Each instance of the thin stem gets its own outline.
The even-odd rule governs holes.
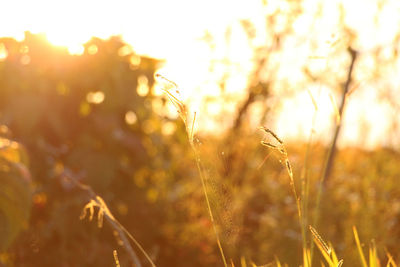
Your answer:
[[[151,265],[153,267],[157,266],[153,262],[150,257],[139,243],[129,232],[120,222],[116,220],[114,216],[111,213],[107,207],[107,212],[104,212],[104,216],[114,230],[117,231],[118,235],[123,243],[124,247],[134,264],[138,267],[142,266],[138,257],[134,251],[127,237],[128,236],[134,243],[144,255]],[[74,178],[70,176],[70,180],[77,186],[81,189],[87,191],[91,199],[95,200],[97,202],[96,200],[98,196],[91,187],[78,181]],[[101,202],[99,206],[101,209]]]
[[[187,110],[185,104],[179,99],[173,95],[166,89],[164,89],[171,102],[174,104],[178,111],[182,120],[183,120],[188,138],[189,143],[194,153],[195,157],[196,164],[198,169],[202,186],[206,201],[207,207],[209,214],[213,227],[220,253],[225,267],[227,267],[227,263],[220,240],[215,222],[210,203],[207,191],[206,184],[204,176],[204,172],[201,166],[200,161],[200,157],[194,145],[193,139],[194,135],[194,126],[196,118],[196,113],[194,113],[194,117],[192,121],[191,128],[188,124],[187,114]],[[160,78],[177,89],[178,88],[177,84],[159,74],[156,74],[156,78]]]
[[[276,146],[270,143],[261,140],[261,144],[265,146],[276,150],[283,155],[285,162],[285,166],[287,170],[290,180],[290,186],[294,197],[296,201],[296,204],[298,213],[298,217],[301,230],[302,240],[303,244],[303,248],[305,247],[306,243],[306,230],[303,224],[304,219],[303,218],[304,216],[302,210],[302,201],[298,196],[296,189],[292,168],[289,161],[288,154],[285,147],[283,142],[274,132],[269,129],[265,127],[261,127],[258,129],[262,130],[266,133],[270,134],[279,144],[280,145]]]
[[[310,183],[310,179],[308,173],[309,164],[309,160],[312,142],[313,142],[314,128],[317,115],[317,106],[315,105],[316,108],[313,115],[312,122],[312,126],[310,132],[309,139],[307,145],[305,157],[304,167],[303,168],[301,180],[302,180],[302,195],[304,216],[303,223],[303,229],[306,229],[308,222],[308,215],[309,217],[308,208],[309,193]],[[310,244],[310,259],[309,266],[311,267],[312,265],[312,261],[314,244],[312,241]]]
[[[191,143],[191,147],[194,152],[197,168],[200,175],[200,179],[202,184],[202,187],[205,197],[210,218],[216,238],[218,247],[225,267],[227,267],[227,264],[223,249],[220,240],[216,226],[210,203],[207,191],[206,182],[205,183],[204,173],[200,163],[200,158],[196,149],[193,144],[194,143]]]

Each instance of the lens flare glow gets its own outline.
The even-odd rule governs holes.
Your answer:
[[[231,73],[226,81],[224,93],[238,102],[245,97],[250,75],[254,70],[254,51],[264,45],[272,42],[268,32],[272,30],[268,28],[266,18],[274,13],[277,21],[273,30],[280,33],[285,31],[285,14],[292,11],[290,1],[269,1],[265,4],[260,1],[231,1],[227,0],[215,1],[210,0],[198,1],[161,0],[141,1],[82,1],[76,0],[64,1],[42,0],[35,1],[19,0],[1,4],[2,9],[7,10],[0,17],[0,25],[8,25],[0,28],[0,36],[9,36],[22,40],[26,30],[35,33],[44,32],[51,44],[67,47],[70,53],[80,55],[85,52],[83,45],[93,36],[105,39],[113,35],[120,35],[124,41],[131,45],[121,48],[119,53],[122,57],[130,54],[133,48],[135,53],[130,59],[132,69],[137,69],[141,61],[140,54],[167,60],[159,71],[178,84],[185,100],[192,106],[200,107],[203,100],[210,97],[221,98],[222,94],[218,84],[226,72]],[[284,48],[281,54],[271,56],[270,61],[275,63],[277,68],[264,70],[266,77],[276,71],[276,80],[287,80],[294,88],[304,83],[304,75],[301,70],[303,62],[309,62],[311,72],[315,74],[323,73],[337,49],[343,47],[347,37],[341,35],[341,25],[354,34],[354,44],[360,52],[366,51],[392,43],[398,35],[400,22],[400,2],[395,0],[365,0],[343,1],[303,0],[301,4],[302,13],[289,25],[293,34],[281,39],[280,45]],[[312,117],[313,110],[300,105],[290,105],[290,98],[279,115],[284,122],[286,114],[299,114],[299,108],[302,114],[299,125],[308,125],[308,118]],[[9,57],[6,47],[0,43],[0,62]],[[137,89],[140,95],[146,95],[150,89],[144,82]],[[99,50],[95,45],[87,48],[88,55],[95,55]],[[20,59],[21,64],[30,65],[29,52]],[[278,124],[294,134],[298,132],[291,125]],[[246,21],[253,25],[249,32],[245,30]],[[332,116],[332,111],[326,112],[322,117]],[[211,120],[202,119],[199,113],[199,121],[206,123]],[[285,85],[278,85],[276,90],[284,90]],[[345,73],[345,69],[339,67],[336,71]],[[205,125],[198,128],[203,129],[213,128]],[[362,77],[362,73],[358,71],[355,75]],[[226,111],[228,105],[218,110]],[[218,62],[211,69],[211,62]],[[210,113],[216,113],[217,109],[213,108]],[[153,89],[157,96],[157,85]],[[347,114],[350,122],[352,114]],[[305,128],[299,132],[308,132]],[[306,88],[298,88],[303,92]],[[229,67],[223,65],[228,62]],[[347,135],[354,136],[353,132]]]

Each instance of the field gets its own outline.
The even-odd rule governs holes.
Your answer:
[[[66,50],[46,43],[41,36],[27,33],[25,40],[20,42],[5,38],[0,41],[7,48],[8,57],[0,63],[0,266],[155,266],[356,266],[396,266],[399,260],[400,216],[400,155],[396,147],[379,147],[373,150],[360,146],[338,148],[335,142],[326,144],[316,140],[311,130],[309,139],[294,142],[283,139],[279,132],[265,124],[254,127],[248,123],[250,114],[241,113],[233,127],[219,136],[195,130],[196,116],[176,93],[174,83],[163,76],[155,75],[158,61],[143,56],[137,66],[131,62],[132,54],[120,55],[125,43],[116,37],[106,41],[94,38],[85,45],[85,54],[78,56],[70,55]],[[172,118],[153,104],[162,102],[162,110],[172,103],[177,116]],[[332,129],[332,138],[345,114],[337,108],[338,123]],[[165,92],[158,96],[152,89],[157,79]],[[136,89],[143,80],[149,88],[145,94]]]

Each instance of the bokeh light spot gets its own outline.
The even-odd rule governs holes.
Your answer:
[[[137,69],[139,66],[141,62],[141,60],[140,56],[136,55],[132,55],[129,60],[130,64],[130,68],[133,69]]]
[[[138,82],[137,91],[138,95],[143,97],[147,95],[149,92],[148,80],[146,76],[142,75],[138,77]]]
[[[86,97],[86,99],[88,102],[89,103],[95,104],[99,104],[103,102],[105,98],[105,94],[104,93],[100,91],[95,91],[97,92],[89,92]]]
[[[137,117],[135,113],[136,112],[130,111],[128,111],[125,115],[125,121],[128,125],[132,125],[136,123],[137,121]]]
[[[173,122],[165,122],[167,123],[163,123],[162,128],[161,130],[163,135],[171,135],[175,133],[176,129],[176,124]]]
[[[118,50],[118,54],[120,57],[124,57],[133,53],[133,52],[132,48],[128,45],[126,45],[122,47]]]
[[[84,53],[85,49],[83,45],[79,44],[80,45],[76,45],[68,46],[68,52],[72,55],[82,55]]]
[[[0,61],[4,61],[8,56],[8,52],[4,44],[2,43],[0,43]]]
[[[88,52],[88,54],[93,55],[95,55],[98,51],[98,47],[94,44],[93,44],[89,46],[87,50]]]

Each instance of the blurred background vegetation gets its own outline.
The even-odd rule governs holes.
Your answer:
[[[189,144],[185,124],[178,116],[165,94],[160,94],[154,75],[164,63],[160,60],[138,54],[118,36],[107,39],[93,38],[84,44],[82,53],[74,55],[64,47],[51,45],[44,35],[26,32],[23,40],[0,38],[0,266],[114,266],[113,250],[117,250],[121,266],[130,266],[131,262],[109,224],[98,229],[96,222],[78,219],[90,196],[72,180],[88,185],[103,198],[116,218],[140,243],[158,266],[222,266],[201,185],[195,156]],[[218,106],[219,111],[213,119],[215,132],[196,129],[195,146],[199,154],[207,183],[213,212],[226,256],[239,266],[242,258],[262,266],[277,259],[291,266],[299,266],[302,262],[302,239],[296,204],[287,171],[279,154],[261,145],[262,133],[255,130],[260,125],[276,125],[282,129],[276,118],[282,107],[291,103],[280,101],[285,97],[294,95],[306,87],[312,88],[307,95],[311,112],[297,115],[309,118],[310,133],[296,133],[303,138],[284,140],[294,174],[296,187],[299,193],[304,176],[309,180],[308,203],[308,223],[312,224],[316,213],[317,191],[330,143],[339,121],[346,121],[346,114],[331,114],[323,120],[334,123],[319,137],[312,116],[327,103],[313,103],[318,88],[331,89],[331,99],[337,99],[337,107],[351,100],[365,107],[362,96],[365,92],[374,92],[377,101],[391,108],[387,120],[390,126],[374,148],[362,146],[374,127],[379,128],[380,118],[373,117],[362,130],[353,146],[339,146],[334,142],[331,169],[322,194],[317,231],[330,242],[347,266],[359,266],[359,257],[352,230],[356,225],[366,252],[370,241],[377,245],[379,258],[386,264],[388,251],[398,262],[400,233],[400,157],[398,143],[398,85],[393,78],[391,69],[399,65],[399,34],[392,43],[370,49],[361,49],[354,29],[346,26],[344,14],[336,36],[330,36],[327,45],[333,52],[318,54],[312,60],[305,54],[306,62],[296,71],[286,70],[286,76],[280,72],[280,66],[287,64],[283,56],[296,35],[292,26],[302,13],[300,1],[289,4],[287,8],[272,10],[265,18],[268,42],[259,43],[254,21],[241,19],[238,24],[252,52],[250,71],[243,73],[248,78],[238,97],[228,89],[240,67],[240,59],[232,60],[231,55],[213,58],[208,67],[217,77],[220,94],[203,99],[205,104],[197,114],[200,125],[205,125],[212,106]],[[202,40],[213,50],[219,49],[213,33],[206,33]],[[224,37],[228,47],[234,43],[233,28],[227,28]],[[321,67],[320,55],[331,62]],[[291,125],[298,118],[293,113],[293,118],[284,122]],[[311,47],[318,47],[318,41],[310,38]],[[314,263],[319,265],[319,254],[315,253]],[[137,252],[144,267],[147,260]],[[348,67],[355,62],[354,72]]]

